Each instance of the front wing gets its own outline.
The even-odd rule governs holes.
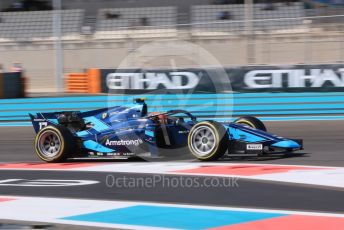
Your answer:
[[[255,155],[260,156],[258,155],[279,154],[289,153],[291,152],[304,149],[303,148],[303,140],[301,139],[287,139],[287,141],[291,140],[299,144],[299,148],[285,148],[275,147],[273,146],[273,142],[269,141],[263,142],[247,142],[243,140],[228,140],[228,155]]]

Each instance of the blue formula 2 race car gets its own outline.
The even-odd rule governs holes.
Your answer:
[[[89,111],[85,112],[71,111],[30,114],[32,122],[36,134],[34,145],[36,153],[41,160],[48,162],[61,162],[71,158],[98,158],[105,159],[111,158],[150,157],[157,158],[187,154],[203,161],[216,160],[225,154],[234,155],[258,155],[281,153],[288,153],[302,149],[302,141],[283,138],[267,132],[263,123],[255,117],[242,117],[233,122],[220,123],[212,120],[198,121],[190,112],[183,110],[173,110],[165,112],[148,113],[148,109],[144,99],[135,99],[133,104]]]

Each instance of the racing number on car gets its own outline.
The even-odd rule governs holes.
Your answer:
[[[48,125],[48,123],[46,122],[39,122],[39,130],[40,130]]]

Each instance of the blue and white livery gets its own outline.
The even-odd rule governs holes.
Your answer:
[[[37,134],[35,140],[35,151],[39,158],[47,162],[60,162],[72,158],[107,158],[154,157],[152,158],[172,157],[191,154],[198,159],[206,161],[215,160],[226,154],[233,155],[259,155],[279,153],[288,153],[302,149],[302,141],[283,138],[267,132],[263,123],[255,117],[242,117],[233,122],[224,122],[220,123],[212,120],[200,121],[188,111],[182,110],[172,110],[165,112],[158,112],[150,113],[144,99],[135,99],[133,104],[83,112],[75,111],[66,111],[50,113],[38,113],[34,115],[30,114],[31,119],[34,129]]]

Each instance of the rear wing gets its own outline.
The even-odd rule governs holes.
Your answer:
[[[47,126],[50,126],[63,125],[70,129],[71,131],[76,129],[76,127],[83,128],[85,125],[83,118],[84,114],[79,111],[60,111],[62,112],[42,113],[37,113],[36,115],[30,114],[29,115],[35,131],[37,133],[43,128]],[[93,113],[99,111],[97,110],[93,111],[90,111],[86,113]]]
[[[42,128],[43,128],[50,125],[57,125],[58,123],[55,113],[46,114],[38,113],[35,115],[29,113],[30,118],[34,129],[37,134]],[[50,118],[51,117],[53,118]]]

